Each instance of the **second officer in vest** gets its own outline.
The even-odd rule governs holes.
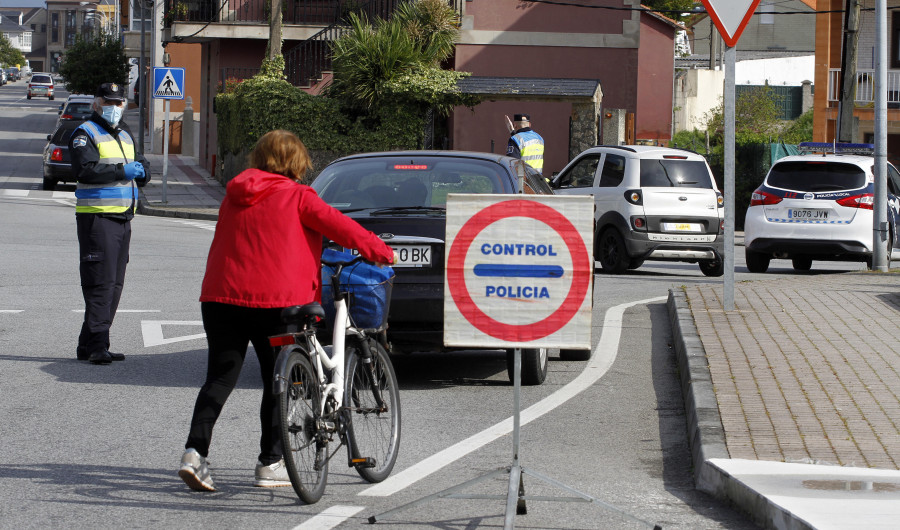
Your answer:
[[[510,132],[510,137],[508,143],[507,155],[522,159],[541,174],[543,170],[544,146],[544,139],[531,128],[530,117],[528,114],[515,114],[512,121],[506,115],[507,127]]]
[[[109,330],[115,316],[123,287],[131,237],[130,222],[134,215],[138,198],[137,186],[142,186],[150,180],[149,162],[137,151],[135,143],[126,125],[121,121],[127,103],[123,87],[115,83],[104,83],[99,87],[92,105],[93,115],[74,131],[69,143],[73,173],[77,180],[76,196],[76,222],[79,245],[81,285],[85,302],[85,312],[76,352],[77,358],[96,364],[107,364],[125,359],[123,354],[109,352]]]

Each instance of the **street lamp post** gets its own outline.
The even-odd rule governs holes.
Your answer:
[[[138,80],[140,89],[139,93],[140,97],[139,106],[139,151],[144,154],[145,124],[145,103],[148,89],[146,85],[145,66],[145,52],[146,16],[146,9],[145,2],[148,0],[138,0],[141,7],[141,28],[139,68],[139,73]]]

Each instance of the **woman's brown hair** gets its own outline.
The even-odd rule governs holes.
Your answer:
[[[301,140],[292,132],[285,130],[273,130],[263,135],[258,141],[248,158],[250,167],[273,173],[279,174],[298,181],[302,180],[307,170],[312,169],[312,164],[307,149]]]

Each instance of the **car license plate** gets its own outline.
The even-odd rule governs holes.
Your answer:
[[[666,222],[661,224],[664,231],[688,232],[702,232],[702,226],[697,223],[674,223]]]
[[[399,262],[393,265],[395,267],[431,267],[432,263],[432,247],[429,245],[401,245],[396,246],[392,246],[399,258]]]
[[[828,216],[828,210],[810,209],[788,209],[788,219],[798,219],[821,220],[827,220]]]
[[[36,88],[32,88],[32,92],[37,93],[42,93],[46,94],[47,90],[46,88],[40,87],[34,87]]]
[[[391,248],[397,253],[399,260],[393,267],[432,267],[432,247],[429,245],[391,245]],[[351,249],[344,249],[354,254],[358,254],[357,250]]]

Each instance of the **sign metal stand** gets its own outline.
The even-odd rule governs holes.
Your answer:
[[[514,347],[513,383],[513,452],[511,465],[500,468],[472,479],[374,516],[367,518],[370,524],[390,519],[398,513],[405,510],[439,498],[461,499],[491,499],[506,500],[504,529],[513,529],[515,516],[527,514],[527,500],[540,501],[579,502],[595,503],[629,520],[656,530],[661,530],[661,526],[637,518],[603,501],[535,471],[522,467],[520,460],[520,407],[522,356],[521,347]],[[526,496],[524,481],[525,474],[571,494],[573,496]],[[473,494],[462,493],[467,489],[489,479],[498,478],[508,474],[507,495]],[[521,194],[525,169],[520,168],[519,189]]]
[[[513,457],[512,464],[403,505],[367,519],[370,524],[389,519],[400,512],[438,498],[465,499],[506,499],[504,529],[509,530],[513,529],[515,515],[527,515],[527,501],[587,502],[596,504],[629,520],[656,530],[662,530],[661,526],[637,518],[603,501],[535,471],[522,467],[520,463],[520,399],[521,377],[521,349],[517,347],[514,351],[514,392]],[[507,496],[458,493],[489,479],[500,477],[508,473],[509,477]],[[524,474],[574,495],[561,497],[541,496],[526,496],[523,478]]]
[[[163,149],[162,196],[162,202],[167,204],[167,179],[169,135],[169,118],[170,100],[175,99],[184,100],[184,68],[160,67],[154,67],[153,76],[153,87],[152,98],[164,100],[164,126]]]

